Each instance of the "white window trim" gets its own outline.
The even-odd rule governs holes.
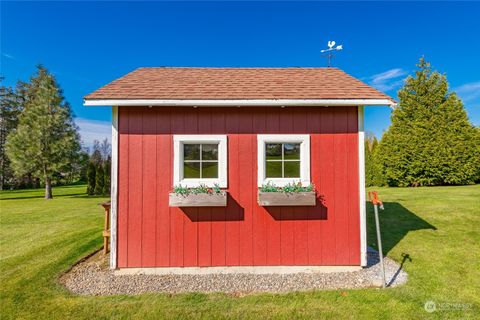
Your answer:
[[[273,134],[271,135],[257,135],[258,173],[258,187],[261,187],[263,184],[272,183],[277,186],[284,186],[290,183],[296,183],[301,182],[302,185],[306,186],[310,185],[310,135],[284,134]],[[266,143],[300,143],[300,178],[266,178],[266,171],[265,147]]]
[[[174,164],[173,186],[180,185],[184,187],[197,187],[200,185],[205,185],[212,188],[217,183],[221,188],[225,188],[228,186],[227,181],[227,135],[174,135]],[[218,158],[218,163],[219,171],[218,178],[212,179],[213,178],[203,179],[183,179],[183,144],[187,142],[190,143],[219,143]]]

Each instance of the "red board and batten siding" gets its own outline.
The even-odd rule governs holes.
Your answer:
[[[118,267],[256,266],[277,265],[360,265],[360,234],[357,107],[302,107],[282,108],[270,107],[214,108],[162,107],[158,108],[136,107],[119,107],[118,234]],[[228,206],[224,208],[169,208],[168,193],[172,189],[173,161],[173,134],[228,134]],[[261,207],[257,205],[257,134],[296,134],[310,134],[311,178],[322,198],[315,207]]]

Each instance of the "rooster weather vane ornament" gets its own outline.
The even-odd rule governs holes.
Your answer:
[[[327,58],[327,66],[330,67],[331,67],[331,60],[334,56],[334,51],[339,51],[343,49],[343,45],[338,45],[335,47],[336,42],[334,41],[328,41],[328,45],[329,49],[327,49],[321,50],[321,53],[326,54]]]

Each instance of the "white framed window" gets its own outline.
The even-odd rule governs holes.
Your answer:
[[[284,186],[290,183],[296,183],[300,182],[305,186],[310,185],[310,135],[282,134],[275,134],[271,135],[257,135],[258,161],[258,186],[269,183],[279,186]]]
[[[185,187],[196,187],[202,184],[212,187],[216,184],[223,188],[227,187],[227,135],[174,135],[174,164],[174,170],[173,185],[181,185]]]

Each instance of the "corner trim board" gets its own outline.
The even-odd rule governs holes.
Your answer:
[[[360,234],[360,244],[361,262],[361,266],[367,266],[367,245],[366,222],[366,207],[365,200],[366,202],[365,185],[365,168],[364,129],[364,106],[358,106],[358,147],[359,169],[359,194]]]
[[[118,107],[113,105],[112,110],[112,152],[111,179],[111,208],[110,215],[111,213],[110,222],[110,267],[112,269],[117,269],[117,228],[118,220],[117,222],[118,202]]]

